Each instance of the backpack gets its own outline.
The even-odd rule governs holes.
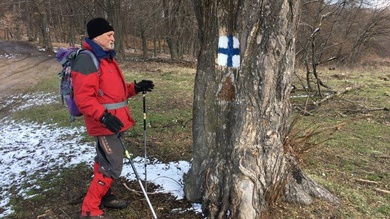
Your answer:
[[[82,54],[86,54],[90,56],[90,57],[98,70],[100,64],[98,60],[95,56],[91,51],[73,47],[69,48],[61,48],[57,51],[56,55],[56,59],[62,66],[62,70],[57,74],[60,78],[59,91],[61,96],[62,104],[66,103],[70,116],[70,121],[74,121],[75,117],[82,116],[78,108],[75,103],[74,99],[73,90],[72,77],[71,73],[73,64],[78,55]]]

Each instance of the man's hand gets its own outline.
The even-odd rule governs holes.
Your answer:
[[[100,121],[101,122],[112,132],[116,134],[119,132],[124,125],[123,124],[117,117],[106,111],[101,118]]]
[[[136,93],[138,93],[142,91],[143,92],[149,92],[153,90],[154,86],[153,81],[149,80],[142,80],[142,81],[135,84],[135,89]]]

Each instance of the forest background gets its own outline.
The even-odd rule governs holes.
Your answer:
[[[88,20],[97,16],[106,17],[115,28],[116,38],[116,50],[121,57],[129,57],[131,53],[142,54],[143,59],[155,57],[167,57],[173,60],[194,60],[199,50],[197,31],[197,25],[191,0],[92,0],[61,0],[57,1],[47,0],[0,0],[1,9],[0,38],[6,40],[26,40],[39,43],[46,51],[52,51],[54,43],[65,43],[69,45],[80,44],[86,35],[85,25]],[[297,64],[311,71],[320,65],[326,65],[332,68],[343,66],[353,67],[357,64],[368,64],[367,61],[376,58],[390,57],[390,43],[388,39],[390,32],[389,2],[383,1],[358,0],[340,1],[315,1],[303,0],[297,38]]]

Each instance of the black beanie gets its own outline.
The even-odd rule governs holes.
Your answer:
[[[108,21],[103,18],[94,18],[87,23],[87,32],[90,39],[92,39],[100,35],[110,31],[114,31],[113,27],[110,25]]]

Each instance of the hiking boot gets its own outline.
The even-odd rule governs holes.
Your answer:
[[[103,215],[91,216],[84,216],[80,215],[79,219],[113,219],[113,218],[107,215]]]
[[[128,203],[126,200],[123,200],[117,199],[113,192],[112,192],[110,188],[108,191],[103,197],[101,201],[101,206],[104,207],[118,209],[122,209],[127,207]]]
[[[110,201],[102,201],[101,205],[108,208],[121,209],[126,208],[128,204],[128,202],[126,200],[114,199]]]

